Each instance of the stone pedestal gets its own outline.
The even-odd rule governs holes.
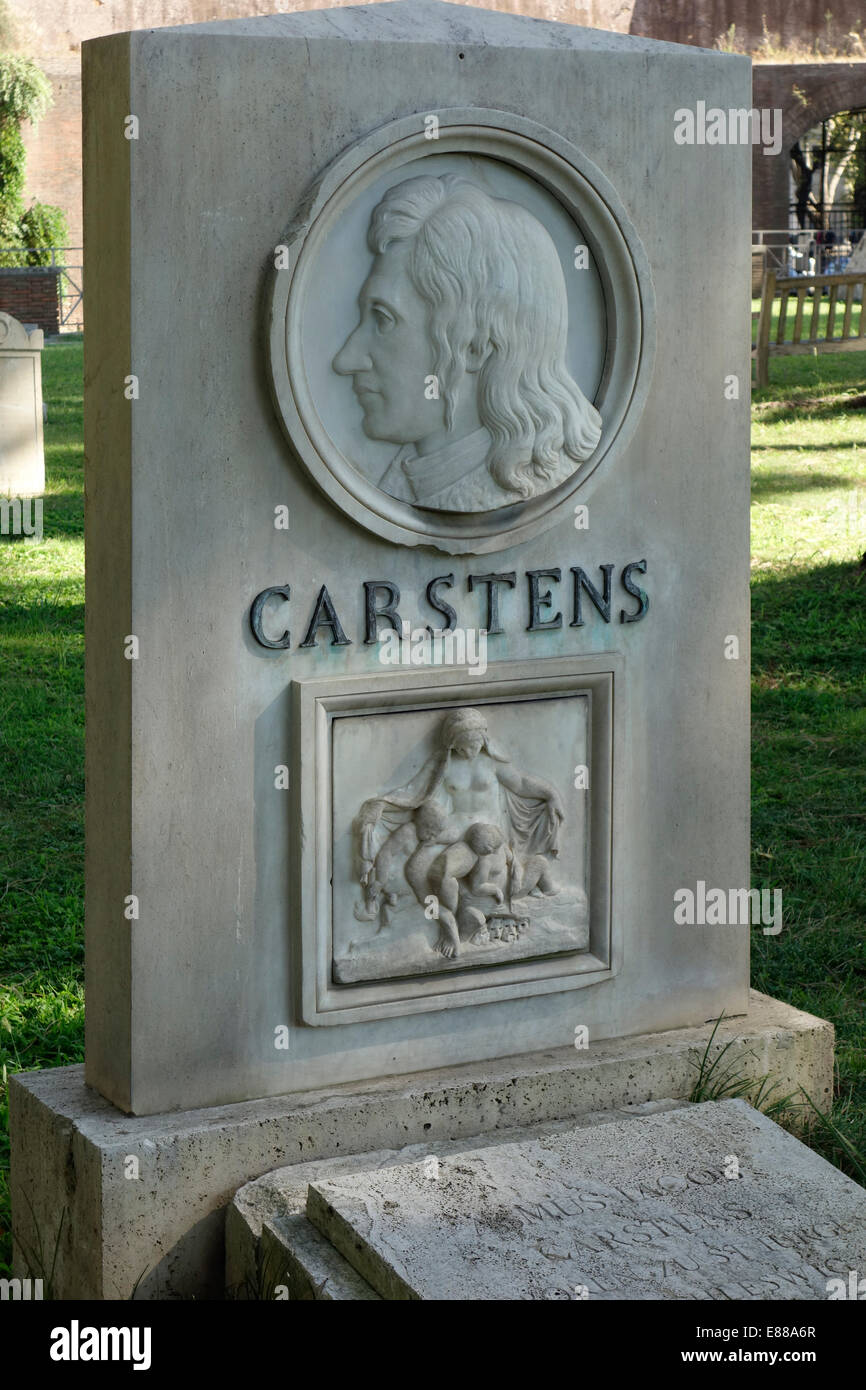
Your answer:
[[[223,1296],[225,1213],[238,1187],[288,1164],[465,1139],[670,1097],[689,1098],[714,1025],[602,1042],[580,1051],[572,1047],[429,1072],[232,1105],[139,1118],[125,1116],[86,1086],[81,1066],[10,1077],[13,1221],[18,1242],[16,1272],[27,1271],[22,1245],[30,1252],[39,1244],[33,1220],[52,1259],[59,1231],[54,1285],[60,1298],[127,1298],[140,1276],[137,1298]],[[804,1088],[826,1109],[832,1101],[833,1031],[830,1024],[753,993],[748,1015],[721,1023],[713,1048],[732,1042],[724,1063],[736,1074],[773,1077],[780,1096]],[[243,1286],[249,1273],[249,1244],[244,1234],[272,1213],[274,1190],[265,1187],[259,1197],[244,1198],[245,1218],[230,1262],[228,1283]]]

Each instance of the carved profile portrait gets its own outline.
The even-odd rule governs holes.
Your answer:
[[[377,485],[390,496],[419,508],[465,513],[490,511],[538,496],[562,484],[596,450],[602,430],[601,417],[567,369],[568,305],[564,273],[554,240],[536,216],[513,200],[494,196],[460,174],[413,177],[391,187],[372,212],[366,240],[374,261],[358,295],[359,320],[332,360],[333,371],[350,380],[360,411],[358,427],[369,439],[391,442],[397,449]]]

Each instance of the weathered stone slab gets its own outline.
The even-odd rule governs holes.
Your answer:
[[[306,1210],[309,1218],[384,1298],[465,1300],[638,1299],[826,1299],[828,1282],[866,1262],[866,1191],[743,1101],[730,1100],[548,1135],[348,1176],[319,1179],[310,1184]]]
[[[262,1300],[285,1295],[284,1289],[292,1301],[379,1301],[380,1297],[355,1269],[315,1227],[301,1213],[276,1219],[263,1227],[261,1246],[261,1279],[256,1291]]]
[[[284,1282],[291,1301],[381,1298],[304,1214],[310,1183],[420,1162],[427,1164],[478,1149],[479,1139],[458,1139],[450,1141],[408,1145],[400,1149],[377,1151],[300,1164],[275,1171],[239,1190],[229,1209],[227,1219],[226,1290],[231,1298],[270,1298]],[[664,1099],[626,1109],[582,1115],[578,1120],[495,1132],[486,1137],[486,1145],[511,1144],[579,1126],[598,1126],[682,1107],[688,1102]]]

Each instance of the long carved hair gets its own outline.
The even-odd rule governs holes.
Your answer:
[[[526,499],[545,489],[559,472],[563,454],[577,463],[591,456],[601,435],[602,420],[565,366],[567,339],[567,291],[555,243],[537,218],[513,201],[493,197],[463,176],[446,174],[412,178],[390,188],[372,213],[368,236],[370,251],[380,255],[395,241],[412,240],[407,267],[413,286],[430,307],[429,329],[435,353],[434,369],[444,401],[446,425],[451,429],[458,394],[472,354],[483,363],[478,373],[478,412],[493,441],[486,463],[499,486]]]

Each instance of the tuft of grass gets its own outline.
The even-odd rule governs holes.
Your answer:
[[[255,1270],[246,1274],[242,1283],[229,1287],[226,1291],[226,1298],[230,1301],[275,1301],[279,1288],[282,1298],[282,1290],[290,1285],[291,1273],[285,1263],[285,1258],[277,1243],[272,1240],[264,1240],[259,1243]],[[316,1290],[320,1294],[327,1282],[327,1278]]]
[[[745,1054],[739,1051],[739,1039],[733,1038],[723,1045],[716,1046],[716,1035],[724,1017],[724,1013],[716,1021],[701,1057],[695,1064],[698,1074],[688,1100],[693,1103],[731,1099],[743,1099],[770,1118],[800,1134],[804,1127],[799,1118],[804,1105],[799,1101],[796,1093],[778,1094],[780,1087],[768,1072],[753,1076],[748,1070],[747,1057],[757,1058],[756,1054],[748,1050]]]
[[[852,1140],[841,1123],[820,1108],[804,1088],[792,1093],[778,1094],[780,1087],[769,1072],[753,1076],[748,1068],[746,1057],[758,1058],[750,1049],[743,1053],[738,1050],[739,1039],[734,1038],[714,1049],[716,1033],[725,1015],[716,1021],[701,1058],[695,1064],[698,1074],[688,1099],[692,1104],[736,1098],[745,1100],[756,1109],[806,1142],[866,1187],[866,1155]]]
[[[35,1244],[31,1244],[21,1236],[20,1232],[16,1232],[15,1240],[22,1252],[27,1270],[27,1277],[41,1280],[43,1285],[42,1294],[43,1301],[54,1301],[54,1279],[64,1224],[68,1214],[67,1206],[62,1209],[57,1231],[49,1256],[45,1235],[28,1198],[28,1203],[33,1227]]]
[[[820,1109],[805,1089],[803,1093],[813,1113],[817,1136],[812,1146],[820,1150],[825,1157],[866,1187],[866,1153],[852,1140],[848,1124],[838,1117],[829,1115]]]

